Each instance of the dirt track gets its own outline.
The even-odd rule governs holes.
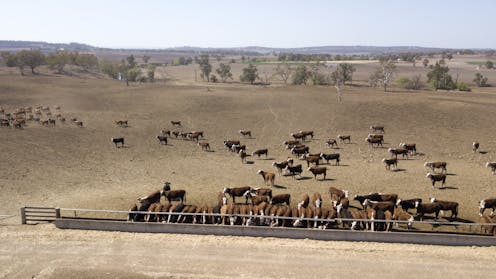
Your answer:
[[[0,251],[1,278],[83,278],[284,278],[319,278],[333,276],[358,277],[367,273],[367,278],[482,278],[496,271],[493,263],[496,248],[450,247],[398,244],[333,242],[263,238],[141,234],[83,231],[64,231],[55,229],[52,225],[40,225],[36,226],[18,226],[0,227],[0,236],[3,241]]]

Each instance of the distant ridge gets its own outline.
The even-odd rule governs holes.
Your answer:
[[[80,43],[52,43],[36,41],[22,41],[0,40],[0,51],[18,51],[22,49],[39,49],[45,52],[52,52],[62,49],[74,51],[94,52],[103,51],[110,51],[114,50],[119,51],[156,52],[183,52],[206,53],[221,53],[257,54],[261,55],[273,53],[287,53],[310,54],[329,54],[333,55],[340,54],[352,55],[394,53],[419,52],[427,53],[428,52],[439,52],[445,50],[456,50],[456,49],[410,46],[319,46],[292,48],[275,48],[255,46],[224,48],[210,48],[186,46],[169,48],[158,49],[108,48],[102,48]],[[474,50],[488,50],[486,49],[471,49]]]

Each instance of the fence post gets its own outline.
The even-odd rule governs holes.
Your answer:
[[[58,208],[55,208],[55,216],[58,220],[61,216],[60,213],[60,208],[56,207]]]
[[[25,207],[21,207],[20,209],[21,217],[21,222],[22,224],[26,224],[26,220]]]

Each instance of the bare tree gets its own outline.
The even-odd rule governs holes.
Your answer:
[[[376,70],[371,76],[370,78],[370,82],[371,86],[376,86],[379,84],[384,87],[384,92],[386,92],[389,85],[393,78],[394,72],[396,71],[396,67],[395,63],[391,60],[381,60],[380,65]]]
[[[342,83],[341,81],[341,77],[340,79],[339,77],[335,79],[335,84],[334,86],[336,89],[337,90],[338,102],[341,102],[342,101],[341,88]]]
[[[273,74],[278,76],[285,82],[283,83],[287,84],[287,82],[291,76],[293,70],[291,66],[289,64],[285,63],[283,63],[283,66],[279,65],[275,68],[274,69],[275,73]]]

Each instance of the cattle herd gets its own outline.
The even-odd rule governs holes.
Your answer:
[[[37,106],[34,108],[30,106],[28,107],[21,107],[17,108],[10,112],[5,110],[4,108],[0,107],[0,127],[8,127],[16,129],[24,129],[24,127],[28,125],[29,122],[41,124],[42,126],[49,127],[55,127],[57,122],[64,124],[67,122],[61,111],[61,106],[54,106],[52,110],[49,106]],[[84,127],[83,122],[77,118],[74,117],[69,120],[77,127]]]
[[[322,229],[337,228],[348,228],[354,230],[391,230],[393,225],[405,224],[407,229],[411,229],[415,220],[423,220],[425,215],[429,215],[436,221],[441,213],[450,222],[458,219],[459,203],[455,201],[448,201],[431,198],[424,200],[418,197],[401,198],[395,193],[379,193],[357,194],[351,199],[348,191],[330,187],[325,199],[320,193],[305,194],[295,205],[289,193],[280,193],[273,195],[272,188],[258,188],[249,186],[225,188],[216,195],[217,204],[201,205],[186,204],[186,190],[171,190],[170,183],[166,182],[163,189],[137,199],[137,203],[130,208],[127,221],[233,225],[251,226],[292,227],[318,228]],[[319,175],[325,181],[328,169],[323,162],[329,166],[331,160],[338,166],[342,158],[339,153],[310,152],[310,148],[304,143],[314,138],[314,131],[300,131],[289,134],[292,138],[282,143],[289,152],[287,158],[278,162],[274,161],[272,165],[280,176],[290,176],[296,179],[301,178],[304,171],[303,164],[295,161],[306,161],[306,170],[312,174],[316,181]],[[490,198],[479,201],[480,223],[490,224],[481,227],[481,231],[496,235],[496,218],[494,211],[496,207],[496,198]],[[388,148],[390,156],[382,160],[387,170],[397,169],[400,154],[402,160],[417,155],[417,147],[415,143],[400,143],[397,148]],[[210,151],[210,144],[203,140],[203,131],[183,132],[163,129],[157,137],[159,143],[167,144],[169,137],[197,142],[203,150]],[[222,143],[228,151],[237,154],[243,164],[247,163],[247,158],[251,156],[267,158],[269,152],[267,148],[259,149],[247,154],[247,146],[237,139],[228,139]],[[430,170],[427,174],[433,188],[438,181],[442,187],[446,187],[447,162],[425,162],[424,166]],[[372,148],[383,146],[385,130],[384,126],[373,125],[369,128],[376,134],[370,134],[364,139]],[[330,149],[342,144],[352,143],[351,135],[339,135],[334,139],[328,139],[326,143]],[[261,169],[256,173],[262,177],[266,187],[275,185],[276,173]],[[252,138],[252,132],[248,130],[238,130],[242,138]],[[496,163],[488,162],[486,166],[496,173]],[[124,144],[124,138],[111,138],[115,144],[119,143]],[[171,121],[172,127],[182,127],[181,121]],[[479,149],[479,143],[474,141],[472,148],[475,153]],[[490,215],[484,214],[486,209],[491,209]],[[163,195],[165,202],[160,202]],[[444,214],[449,211],[449,217]]]

